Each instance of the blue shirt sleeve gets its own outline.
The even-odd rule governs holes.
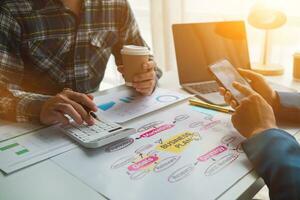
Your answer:
[[[296,122],[299,123],[300,121],[300,93],[282,92],[277,92],[279,102],[276,103],[278,104],[277,107],[276,105],[274,110],[276,115],[277,120],[282,121]]]
[[[243,147],[245,152],[252,163],[254,167],[257,172],[264,180],[270,191],[270,196],[271,200],[283,200],[290,199],[288,200],[300,199],[300,147],[298,143],[294,137],[282,130],[276,129],[271,129],[259,134],[254,136],[243,143]]]

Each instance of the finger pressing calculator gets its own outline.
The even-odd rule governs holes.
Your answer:
[[[83,146],[87,148],[97,148],[124,138],[136,133],[136,130],[132,128],[127,128],[123,127],[116,123],[106,121],[102,119],[97,119],[94,125],[93,126],[89,126],[86,124],[79,125],[72,121],[69,125],[65,126],[61,126],[61,128],[65,133],[76,141]]]

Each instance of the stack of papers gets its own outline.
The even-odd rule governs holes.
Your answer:
[[[0,123],[0,149],[0,169],[6,173],[11,173],[20,169],[65,152],[77,146],[68,136],[64,135],[57,126],[48,127],[46,128],[42,126],[28,124]],[[98,114],[100,118],[103,117],[110,121],[114,121],[120,123],[133,119],[172,104],[184,100],[190,96],[158,88],[152,96],[142,96],[127,88],[123,88],[125,90],[94,98],[99,108]]]

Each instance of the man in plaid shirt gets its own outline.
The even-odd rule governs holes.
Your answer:
[[[19,122],[32,121],[39,121],[44,124],[50,125],[56,123],[68,124],[68,119],[64,116],[66,114],[73,118],[78,124],[85,122],[91,125],[95,122],[87,112],[86,107],[96,112],[97,108],[93,102],[93,98],[89,93],[97,91],[102,80],[109,57],[113,53],[120,72],[122,73],[122,59],[120,53],[123,46],[129,44],[147,46],[141,36],[136,22],[127,0],[1,0],[0,5],[0,118]],[[143,95],[150,95],[155,88],[157,79],[161,76],[161,72],[151,58],[143,67],[144,72],[135,77],[133,87]]]

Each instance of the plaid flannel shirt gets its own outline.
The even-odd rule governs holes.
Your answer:
[[[117,65],[123,64],[120,52],[123,45],[131,44],[147,46],[142,38],[130,7],[126,0],[84,0],[79,18],[62,4],[60,0],[1,0],[0,5],[0,119],[15,120],[20,122],[38,120],[43,103],[52,96],[58,93],[67,87],[79,92],[88,93],[96,91],[101,83],[109,57],[113,53]],[[157,68],[157,76],[161,77],[161,71]]]

